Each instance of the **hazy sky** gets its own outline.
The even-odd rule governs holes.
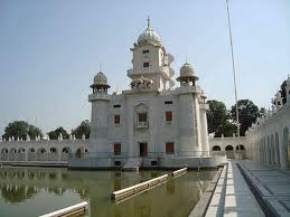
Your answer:
[[[146,26],[146,17],[150,15],[153,27],[160,35],[165,47],[176,58],[173,67],[177,73],[187,57],[194,67],[197,74],[200,78],[199,83],[205,91],[209,99],[217,99],[225,102],[227,106],[234,104],[233,83],[226,15],[225,0],[193,0],[165,1],[150,0],[144,1],[130,0],[94,0],[49,0],[45,1],[31,0],[0,0],[0,135],[6,123],[16,120],[25,120],[40,127],[45,132],[62,125],[68,130],[79,124],[81,120],[90,119],[90,105],[87,100],[93,77],[99,70],[99,65],[102,64],[103,72],[107,75],[113,91],[120,90],[128,88],[129,81],[126,76],[126,70],[130,68],[132,55],[129,49]],[[233,33],[237,66],[238,94],[240,98],[250,98],[259,106],[269,106],[271,97],[275,94],[280,84],[290,73],[290,0],[230,0]]]

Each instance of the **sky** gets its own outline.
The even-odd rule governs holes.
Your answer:
[[[7,123],[17,120],[24,120],[41,128],[44,133],[61,126],[68,130],[76,127],[82,120],[90,119],[90,105],[87,98],[91,91],[89,87],[95,74],[101,69],[107,76],[113,92],[129,88],[129,80],[126,75],[127,69],[131,68],[132,54],[130,50],[140,33],[145,29],[147,16],[150,16],[153,29],[158,32],[167,51],[175,56],[173,66],[177,76],[181,66],[187,59],[193,66],[196,73],[200,78],[199,84],[205,91],[209,99],[216,99],[222,101],[229,107],[234,104],[234,92],[225,0],[143,0],[93,0],[51,0],[47,1],[29,0],[0,0],[0,134],[2,134]],[[237,76],[238,99],[250,98],[259,106],[269,107],[271,99],[290,72],[290,0],[229,0]]]

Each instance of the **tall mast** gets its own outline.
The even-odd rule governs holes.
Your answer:
[[[228,23],[229,36],[230,42],[231,53],[232,63],[233,76],[234,84],[234,90],[236,106],[236,115],[237,135],[239,138],[240,134],[240,127],[239,118],[238,101],[237,90],[236,75],[236,71],[234,55],[233,41],[232,36],[231,22],[229,6],[229,0],[226,0],[227,13]]]

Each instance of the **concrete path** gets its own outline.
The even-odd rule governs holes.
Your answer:
[[[273,216],[290,217],[290,170],[283,170],[265,166],[260,165],[252,161],[238,161],[239,166],[240,165],[246,176],[249,180],[251,184],[254,188],[260,200],[264,205],[264,209],[269,216]]]
[[[229,161],[228,171],[226,185],[225,201],[224,206],[224,215],[222,216],[229,217],[260,217],[265,216],[263,212],[251,191],[235,162]]]
[[[265,216],[262,210],[251,191],[235,161],[229,161],[227,171],[223,171],[216,188],[211,201],[207,210],[206,217],[261,217]]]

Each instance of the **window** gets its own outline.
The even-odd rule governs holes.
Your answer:
[[[114,155],[120,155],[121,153],[121,144],[119,143],[115,143],[113,146]]]
[[[166,111],[165,114],[165,118],[167,122],[171,122],[173,118],[172,113],[171,111]]]
[[[173,102],[171,101],[165,101],[164,104],[173,104]]]
[[[138,121],[141,122],[147,122],[147,113],[139,113],[138,116]]]
[[[114,124],[120,124],[120,115],[114,115]]]
[[[119,104],[117,104],[112,106],[115,108],[120,108],[122,106]]]
[[[174,154],[174,143],[172,142],[167,142],[166,145],[166,154]]]
[[[147,49],[145,50],[143,50],[142,53],[145,54],[149,53],[149,50]]]
[[[114,161],[114,166],[121,166],[121,161]]]
[[[144,62],[143,65],[144,68],[148,68],[149,66],[149,62]]]

